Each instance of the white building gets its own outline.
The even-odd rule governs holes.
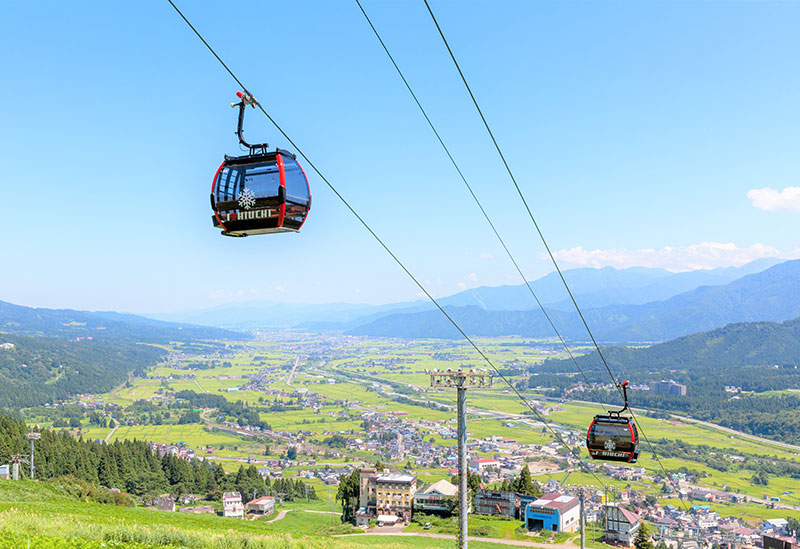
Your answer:
[[[469,466],[470,470],[476,473],[481,474],[490,468],[500,469],[500,464],[498,460],[489,458],[479,458],[477,459],[469,459]]]
[[[223,517],[231,517],[243,519],[244,517],[244,507],[241,496],[239,492],[225,492],[223,495]]]
[[[274,509],[275,501],[273,497],[269,496],[264,496],[251,501],[247,503],[246,508],[247,511],[255,514],[260,514],[262,515],[271,513]]]
[[[550,530],[554,532],[574,532],[580,529],[580,505],[577,497],[555,493],[550,493],[542,496],[538,499],[528,504],[525,511],[525,525],[530,530]]]

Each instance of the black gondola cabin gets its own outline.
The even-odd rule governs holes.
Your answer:
[[[587,432],[587,446],[590,456],[594,459],[635,463],[639,455],[638,442],[639,444],[638,432],[635,424],[630,418],[610,415],[596,415],[593,420]]]
[[[639,444],[638,431],[635,423],[631,418],[620,415],[629,409],[627,393],[628,380],[616,386],[622,390],[625,406],[619,411],[609,411],[606,415],[600,414],[595,416],[588,429],[586,443],[590,456],[594,459],[635,463],[639,455]]]
[[[293,153],[280,149],[269,151],[267,143],[251,145],[243,138],[243,123],[246,106],[256,107],[259,102],[248,93],[236,92],[240,102],[230,106],[239,108],[237,134],[240,144],[249,149],[249,154],[237,157],[226,156],[214,177],[210,198],[213,212],[212,225],[222,230],[222,235],[240,237],[252,235],[299,231],[305,221],[310,209],[311,200],[308,179]]]
[[[211,201],[214,212],[213,220],[214,226],[221,229],[223,234],[229,236],[242,236],[299,231],[307,217],[310,207],[310,193],[308,181],[302,168],[291,153],[279,149],[273,152],[237,157],[227,157],[219,168],[212,184]]]

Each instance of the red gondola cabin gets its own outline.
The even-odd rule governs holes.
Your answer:
[[[630,418],[610,415],[596,415],[587,432],[587,448],[591,457],[595,459],[633,463],[637,461],[639,454],[639,443],[638,432],[635,424]]]
[[[237,157],[227,157],[219,168],[212,184],[211,203],[214,211],[213,224],[228,236],[243,236],[284,232],[298,232],[310,211],[310,191],[308,181],[302,168],[291,153],[279,149],[273,152]]]
[[[213,180],[210,199],[213,212],[212,223],[227,236],[242,237],[252,235],[299,231],[306,219],[311,205],[310,188],[306,175],[293,154],[280,148],[270,152],[266,143],[251,145],[243,138],[243,123],[246,106],[256,108],[258,101],[246,92],[236,92],[240,102],[230,106],[239,108],[237,134],[240,144],[249,149],[249,154],[237,157],[230,157],[226,155]]]
[[[639,444],[638,431],[634,419],[620,415],[629,409],[627,393],[628,381],[624,381],[616,387],[622,390],[625,406],[619,411],[609,411],[607,415],[600,414],[595,416],[588,429],[586,443],[590,456],[594,459],[634,463],[638,460],[639,452]]]

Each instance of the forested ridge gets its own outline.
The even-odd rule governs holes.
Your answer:
[[[635,390],[629,392],[632,406],[676,412],[746,432],[788,442],[800,443],[800,394],[760,394],[766,392],[800,388],[800,318],[782,323],[764,322],[731,324],[719,329],[683,337],[647,348],[608,347],[602,353],[619,379],[628,379],[635,385],[668,379],[687,385],[687,396],[667,395]],[[572,360],[549,360],[535,368],[537,373],[529,379],[529,387],[556,387],[560,392],[575,385],[583,376],[565,375],[577,373]],[[596,384],[608,384],[610,379],[596,352],[576,358],[589,381]],[[604,390],[584,391],[584,399],[598,398],[605,402],[616,402],[619,398],[615,391]]]
[[[731,324],[713,331],[694,334],[645,348],[609,347],[603,349],[603,354],[610,367],[620,375],[630,377],[633,384],[670,378],[691,384],[704,383],[709,387],[740,386],[743,390],[760,392],[800,387],[800,318],[782,323],[764,322]],[[578,363],[591,381],[609,382],[608,374],[595,351],[576,358]],[[551,359],[536,367],[536,372],[541,374],[577,372],[572,360]]]
[[[110,341],[47,339],[7,334],[0,334],[0,344],[11,344],[0,347],[0,406],[16,409],[64,399],[79,393],[100,393],[107,392],[125,381],[131,373],[143,374],[144,369],[155,364],[166,355],[166,351],[158,347],[121,340]]]

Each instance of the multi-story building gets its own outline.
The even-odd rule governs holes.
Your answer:
[[[514,517],[516,512],[516,504],[517,496],[515,492],[511,491],[503,491],[479,490],[475,496],[475,513],[480,514]]]
[[[763,545],[764,549],[800,549],[800,545],[795,538],[778,536],[779,535],[771,535],[763,534]]]
[[[604,539],[607,543],[611,543],[631,547],[640,527],[640,519],[638,515],[615,503],[605,503],[606,517],[606,527]]]
[[[487,469],[492,468],[500,468],[500,463],[498,460],[489,458],[479,458],[475,459],[469,459],[469,469],[473,472],[479,474],[484,473]]]
[[[650,391],[656,394],[665,394],[679,396],[686,396],[687,392],[687,388],[686,385],[675,383],[677,382],[671,380],[667,381],[663,380],[659,382],[650,382],[649,385]]]
[[[410,520],[413,509],[413,502],[416,489],[417,480],[415,476],[401,473],[390,473],[386,471],[379,473],[374,468],[360,469],[360,487],[359,504],[360,508],[357,517],[359,523],[379,515],[390,515],[398,517],[404,520]]]
[[[223,495],[223,516],[225,517],[244,518],[244,507],[241,496],[239,492],[225,492]]]
[[[546,529],[555,532],[574,532],[579,529],[580,517],[579,501],[578,497],[554,493],[544,495],[528,505],[525,511],[525,525],[530,530],[537,530]]]

